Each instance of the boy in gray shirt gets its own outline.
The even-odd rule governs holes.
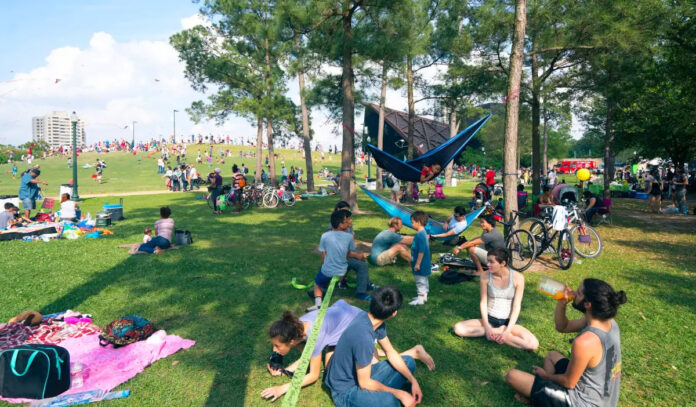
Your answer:
[[[14,223],[15,215],[13,210],[14,206],[11,202],[6,202],[4,206],[5,210],[4,212],[0,212],[0,230],[6,229],[6,228]]]
[[[355,247],[353,236],[345,230],[352,226],[351,212],[347,210],[341,210],[331,213],[331,220],[332,230],[324,233],[321,238],[319,248],[322,255],[322,265],[315,278],[314,291],[315,305],[307,309],[308,312],[318,309],[321,305],[323,295],[323,291],[327,288],[329,283],[334,276],[342,276],[346,273],[348,266],[348,258],[354,258],[365,262],[366,257],[366,253],[360,254],[355,252]]]

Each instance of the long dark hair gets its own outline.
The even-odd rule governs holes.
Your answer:
[[[594,317],[601,320],[607,320],[615,317],[619,306],[627,302],[627,298],[624,291],[620,291],[616,292],[611,285],[601,280],[592,278],[588,278],[583,281],[584,293],[584,301],[592,303],[591,313]]]
[[[282,319],[274,322],[269,329],[269,338],[279,338],[281,342],[286,344],[293,340],[297,340],[304,337],[304,327],[301,321],[290,311],[287,310],[283,312]]]

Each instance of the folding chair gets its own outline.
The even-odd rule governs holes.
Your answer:
[[[48,209],[48,213],[52,212],[55,204],[55,200],[50,198],[44,198],[41,205],[40,212],[43,212],[44,209]]]
[[[611,198],[602,198],[604,208],[598,210],[596,214],[599,215],[598,220],[596,224],[598,225],[603,223],[612,224],[611,211],[610,209],[612,204],[611,202]]]

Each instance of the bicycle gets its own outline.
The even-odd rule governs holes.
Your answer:
[[[565,270],[571,267],[574,259],[575,247],[572,235],[567,226],[567,218],[565,227],[560,231],[553,228],[547,228],[547,224],[540,219],[534,218],[529,228],[529,230],[537,244],[536,257],[548,251],[557,255],[560,268]],[[549,232],[551,229],[552,233]]]
[[[567,219],[568,225],[572,225],[569,230],[574,244],[574,252],[580,256],[586,258],[595,258],[602,252],[603,244],[600,235],[593,227],[589,225],[579,213],[577,203],[570,202],[565,205],[568,213]],[[549,210],[544,210],[537,219],[537,217],[529,218],[522,222],[522,225],[530,225],[525,228],[531,231],[532,222],[540,222],[544,224],[547,230],[551,227],[552,219],[552,212]]]
[[[500,221],[503,226],[503,236],[505,240],[506,247],[509,253],[509,260],[508,265],[513,269],[519,272],[523,272],[529,268],[533,263],[537,254],[537,242],[533,235],[528,231],[520,228],[516,228],[516,223],[519,218],[520,212],[513,210],[511,218],[508,222]]]

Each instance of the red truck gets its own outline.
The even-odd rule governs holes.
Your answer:
[[[557,171],[562,174],[575,173],[578,169],[585,168],[592,170],[598,168],[593,160],[571,159],[573,160],[565,160],[556,165]]]

